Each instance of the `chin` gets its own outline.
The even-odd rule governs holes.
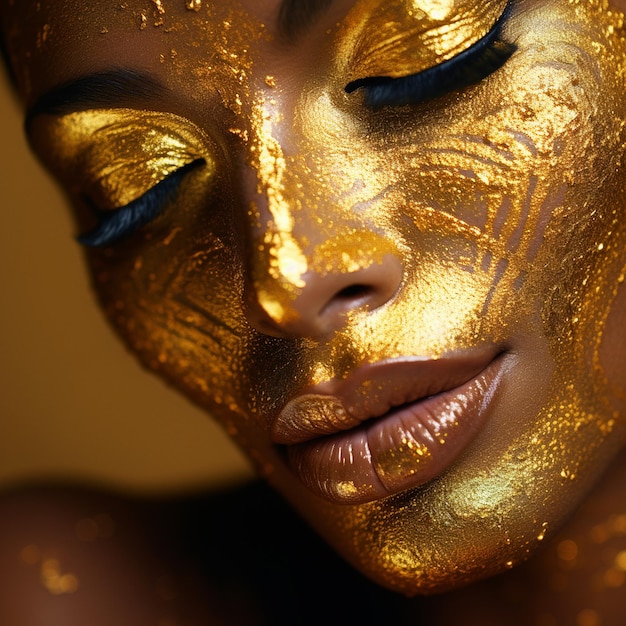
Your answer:
[[[461,588],[511,570],[530,559],[550,541],[572,516],[602,475],[611,459],[620,451],[622,439],[614,431],[615,438],[609,438],[597,445],[589,441],[579,451],[581,463],[575,476],[561,476],[564,461],[573,461],[562,457],[544,465],[540,472],[530,473],[531,466],[537,468],[538,459],[520,446],[510,445],[506,454],[490,468],[483,463],[478,470],[477,458],[490,454],[480,447],[481,441],[445,473],[420,487],[376,501],[356,505],[336,504],[313,494],[286,468],[277,470],[267,478],[332,547],[356,569],[379,585],[407,596],[438,594]],[[595,455],[583,459],[582,452],[595,447]]]

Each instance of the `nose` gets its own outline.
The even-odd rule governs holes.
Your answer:
[[[403,276],[401,257],[390,240],[373,232],[357,232],[347,236],[339,237],[317,246],[311,254],[300,253],[298,263],[280,265],[272,255],[267,255],[261,272],[250,283],[246,299],[248,318],[252,326],[264,334],[277,337],[321,339],[342,328],[349,314],[358,311],[374,311],[389,302],[400,287]],[[293,266],[298,265],[301,271],[294,277]]]

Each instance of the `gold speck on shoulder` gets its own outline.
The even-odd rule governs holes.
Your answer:
[[[42,583],[49,593],[53,595],[64,595],[76,593],[79,586],[78,578],[73,573],[62,573],[61,566],[59,560],[52,558],[47,558],[42,562],[40,570],[40,578]]]

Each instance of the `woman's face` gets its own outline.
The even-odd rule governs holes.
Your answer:
[[[498,572],[524,560],[572,511],[623,444],[626,416],[625,345],[626,189],[623,180],[626,48],[621,13],[599,0],[511,0],[436,0],[342,0],[313,2],[181,0],[40,0],[2,4],[7,43],[29,114],[27,132],[34,150],[67,190],[86,238],[94,285],[109,319],[139,358],[219,419],[268,479],[354,565],[380,583],[409,594],[443,590]]]

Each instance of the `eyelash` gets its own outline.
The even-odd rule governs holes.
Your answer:
[[[503,66],[516,50],[516,46],[501,39],[501,31],[508,17],[511,5],[510,1],[503,14],[486,36],[463,52],[449,60],[419,73],[400,78],[372,77],[355,80],[345,87],[346,93],[351,93],[360,88],[365,89],[365,104],[375,110],[387,106],[399,106],[415,104],[439,97],[477,83],[481,81]]]
[[[501,30],[507,19],[511,2],[498,21],[485,37],[457,56],[430,69],[403,78],[370,77],[353,81],[344,88],[348,94],[360,88],[365,89],[365,104],[374,110],[387,106],[400,106],[420,103],[478,83],[503,66],[516,50],[516,45],[504,41],[500,38]],[[78,238],[79,243],[87,247],[106,247],[128,236],[137,229],[155,219],[174,198],[184,177],[193,169],[205,163],[204,159],[198,159],[178,169],[134,201],[114,211],[104,211],[92,206],[92,210],[100,221],[96,227]]]
[[[138,228],[146,224],[156,218],[174,198],[184,177],[193,169],[205,163],[204,159],[198,159],[175,171],[134,201],[113,211],[104,211],[92,206],[92,209],[99,221],[98,225],[92,230],[85,234],[78,237],[78,242],[87,247],[103,247],[108,246],[128,236]]]

